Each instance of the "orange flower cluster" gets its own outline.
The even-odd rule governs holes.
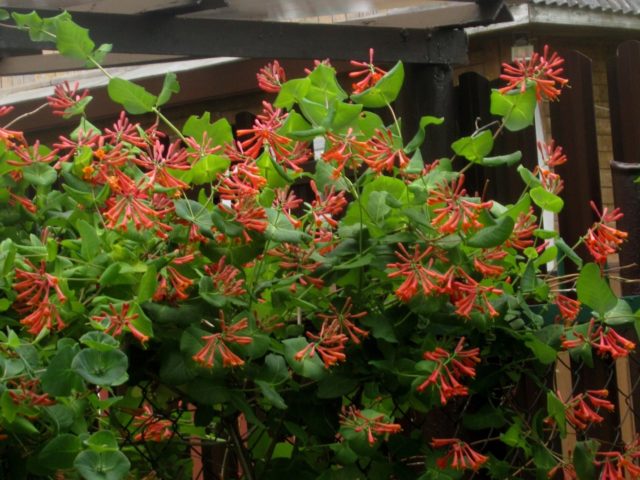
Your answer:
[[[201,350],[192,357],[194,361],[207,368],[212,368],[215,364],[216,356],[220,355],[223,367],[231,367],[244,365],[244,361],[229,348],[227,344],[248,345],[254,340],[251,337],[238,335],[239,331],[244,330],[248,328],[248,321],[245,317],[234,324],[227,326],[225,322],[223,311],[220,311],[220,324],[221,332],[203,336],[202,339],[205,343]]]
[[[373,446],[379,437],[397,433],[402,431],[401,425],[385,421],[385,415],[383,414],[371,417],[365,416],[360,410],[353,406],[349,406],[340,416],[340,424],[346,427],[351,428],[356,432],[366,431],[368,443]]]
[[[100,315],[93,316],[91,319],[106,326],[105,333],[117,337],[121,335],[125,326],[130,333],[143,344],[149,340],[149,337],[138,330],[133,322],[139,318],[139,314],[136,313],[132,314],[129,313],[130,307],[130,303],[121,303],[119,311],[113,303],[109,305],[110,313],[105,312]]]
[[[585,335],[575,331],[576,338],[571,340],[567,339],[563,340],[562,345],[563,349],[570,349],[577,348],[585,344],[589,344],[601,356],[610,355],[612,359],[615,359],[628,356],[630,352],[635,349],[636,344],[619,334],[611,327],[599,325],[594,331],[595,324],[595,320],[591,319],[586,336]]]
[[[470,469],[474,471],[478,470],[488,461],[489,457],[481,454],[474,450],[465,442],[457,438],[443,438],[441,439],[433,438],[430,445],[435,448],[449,447],[448,453],[436,460],[436,466],[441,469],[450,468],[458,470],[463,470]]]
[[[153,408],[148,404],[144,404],[142,413],[135,416],[132,423],[135,432],[134,441],[139,442],[160,442],[171,439],[174,435],[173,426],[172,422],[168,419],[161,418],[154,414]]]
[[[628,236],[627,232],[620,231],[613,227],[606,225],[606,223],[611,223],[620,219],[624,216],[617,207],[610,213],[606,207],[600,212],[595,203],[591,200],[590,205],[599,219],[588,231],[584,238],[585,244],[590,253],[598,264],[603,265],[607,262],[607,256],[616,253],[620,245],[625,241]]]

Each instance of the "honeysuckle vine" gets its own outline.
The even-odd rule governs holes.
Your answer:
[[[563,181],[553,168],[569,160],[555,143],[540,144],[543,161],[533,172],[519,164],[522,154],[491,155],[495,138],[531,126],[537,102],[557,100],[566,84],[561,57],[549,50],[504,67],[505,86],[491,93],[491,110],[497,120],[452,143],[450,156],[425,164],[420,151],[427,128],[436,129],[445,119],[422,117],[412,138],[403,138],[394,104],[405,77],[401,62],[387,70],[376,66],[372,50],[367,61],[354,60],[345,83],[327,60],[316,61],[302,78],[290,78],[276,59],[256,74],[266,98],[251,127],[234,132],[226,118],[212,122],[208,111],[181,124],[172,123],[161,109],[180,88],[176,75],[168,73],[159,93],[112,75],[100,65],[110,46],[97,46],[67,12],[51,18],[0,11],[1,27],[22,29],[35,41],[54,42],[60,53],[105,72],[109,95],[124,111],[113,121],[97,127],[84,113],[93,98],[76,84],[63,82],[46,101],[51,113],[66,120],[70,133],[48,146],[23,134],[29,115],[14,117],[10,106],[0,107],[0,233],[0,469],[6,478],[191,478],[196,447],[218,452],[217,478],[276,479],[290,474],[309,479],[456,479],[481,471],[488,478],[621,478],[638,474],[638,444],[610,445],[590,437],[589,425],[601,423],[617,401],[604,387],[576,392],[566,399],[556,390],[550,370],[560,352],[569,351],[574,361],[593,366],[592,353],[611,360],[629,355],[636,347],[619,327],[639,323],[628,302],[615,296],[606,280],[607,262],[627,237],[613,225],[623,213],[592,205],[598,219],[573,248],[541,225],[541,211],[560,212]],[[523,181],[521,197],[511,206],[471,194],[464,173],[471,165],[517,169]],[[527,380],[546,393],[546,404],[529,406],[515,400]],[[569,426],[578,431],[578,444],[568,457],[559,446]],[[547,267],[573,261],[580,273],[561,276]],[[594,259],[590,262],[574,251],[583,242]],[[156,118],[146,125],[134,117],[141,113]],[[443,426],[441,418],[457,419]]]

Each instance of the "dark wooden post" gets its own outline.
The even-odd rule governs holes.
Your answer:
[[[552,136],[563,149],[568,158],[568,162],[557,169],[565,184],[563,195],[565,206],[559,217],[560,233],[569,245],[574,244],[587,230],[593,223],[595,216],[589,207],[589,201],[593,200],[598,206],[602,205],[601,195],[593,92],[591,60],[578,51],[561,52],[565,59],[565,74],[570,80],[571,87],[563,90],[561,101],[552,103],[550,107]],[[572,266],[568,264],[564,266],[568,269]],[[582,249],[581,254],[585,255],[586,251]]]
[[[609,98],[614,159],[611,164],[614,199],[616,205],[626,214],[618,223],[619,228],[629,233],[628,241],[622,247],[619,257],[621,266],[636,264],[636,266],[624,271],[625,278],[640,279],[640,214],[640,185],[634,182],[640,175],[640,98],[638,87],[640,83],[640,41],[627,41],[618,47],[616,57],[609,65],[608,74]],[[622,286],[624,295],[640,294],[640,283],[629,283]]]
[[[428,127],[426,134],[426,139],[421,150],[425,162],[429,163],[438,158],[451,155],[451,143],[456,139],[457,129],[457,123],[453,85],[453,76],[451,66],[438,64],[405,64],[405,80],[402,92],[395,103],[396,114],[402,118],[403,137],[408,142],[413,136],[420,117],[427,115],[445,118],[445,124],[438,126]]]

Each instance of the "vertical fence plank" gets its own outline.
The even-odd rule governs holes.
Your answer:
[[[593,200],[597,205],[601,205],[601,195],[593,92],[591,60],[580,52],[572,51],[562,53],[565,59],[565,76],[569,78],[571,87],[563,91],[561,101],[552,103],[550,107],[552,136],[563,148],[569,159],[568,163],[557,168],[565,183],[564,197],[566,206],[559,216],[560,232],[569,245],[573,245],[587,230],[594,222],[594,215],[589,207],[589,201]]]
[[[640,185],[633,182],[640,176],[640,104],[640,92],[638,88],[640,81],[640,41],[627,41],[618,46],[616,57],[609,68],[608,74],[612,135],[614,150],[614,160],[611,165],[615,204],[621,208],[626,214],[618,223],[619,228],[629,233],[629,240],[623,245],[619,256],[621,265],[636,264],[636,267],[624,271],[625,277],[640,279],[640,238],[640,215],[637,214],[640,209]],[[640,294],[640,283],[626,283],[622,285],[624,295]]]

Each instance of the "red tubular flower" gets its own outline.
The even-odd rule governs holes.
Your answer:
[[[348,337],[340,331],[339,325],[335,322],[330,324],[326,322],[323,322],[320,333],[316,335],[311,332],[306,332],[307,337],[312,341],[308,345],[296,353],[294,357],[297,361],[303,360],[306,356],[313,357],[317,351],[326,368],[330,368],[335,363],[346,361],[345,346],[348,341]]]
[[[636,479],[640,477],[640,467],[637,462],[640,457],[640,451],[638,441],[638,437],[633,441],[626,445],[623,452],[615,451],[607,451],[597,452],[594,464],[602,468],[599,478],[601,480],[624,480],[628,478]]]
[[[547,143],[538,142],[538,148],[543,158],[544,163],[548,166],[552,168],[563,164],[567,162],[567,157],[563,152],[563,148],[560,146],[556,146],[554,140],[551,140],[551,142],[547,144]]]
[[[398,244],[398,249],[395,253],[401,262],[387,264],[387,268],[393,268],[398,270],[388,274],[388,278],[395,278],[400,276],[405,277],[404,282],[396,289],[395,293],[401,301],[406,302],[412,299],[420,287],[425,297],[435,292],[440,292],[439,285],[444,278],[443,275],[433,268],[437,253],[435,247],[429,246],[421,253],[418,244],[414,245],[414,254],[410,254],[402,244]]]
[[[15,146],[13,151],[18,157],[18,159],[8,159],[7,164],[14,166],[23,167],[40,163],[49,164],[55,160],[59,150],[55,149],[43,155],[40,148],[40,143],[37,139],[31,147],[25,144]]]
[[[329,131],[326,136],[327,141],[330,142],[330,147],[323,153],[322,158],[326,163],[337,163],[336,167],[332,173],[332,179],[338,179],[345,168],[356,170],[360,167],[362,159],[369,148],[368,143],[359,141],[354,133],[352,128],[349,128],[344,137],[339,136]]]
[[[345,197],[345,193],[343,190],[336,195],[334,186],[325,186],[324,195],[319,194],[315,181],[311,180],[310,185],[316,197],[312,202],[311,207],[311,211],[315,221],[316,226],[320,226],[325,222],[335,229],[338,224],[335,218],[341,214],[348,203]]]
[[[131,334],[143,344],[150,338],[138,330],[133,323],[133,322],[139,318],[139,313],[129,314],[130,307],[130,303],[121,303],[119,311],[113,303],[109,305],[110,313],[104,312],[100,315],[93,316],[92,320],[106,326],[105,333],[112,335],[113,337],[117,337],[121,335],[125,327]]]
[[[362,68],[360,70],[354,71],[349,73],[349,77],[353,78],[362,77],[362,79],[352,84],[353,93],[356,94],[360,93],[374,86],[387,72],[373,64],[374,49],[372,47],[369,51],[369,63],[351,60],[351,65]]]
[[[29,212],[33,214],[36,213],[37,209],[36,205],[32,201],[25,197],[14,194],[13,192],[9,192],[9,205],[14,206],[18,203]]]
[[[132,425],[136,432],[133,438],[137,442],[160,442],[171,439],[174,434],[172,420],[161,418],[154,414],[152,407],[146,403],[142,409],[142,413],[135,416],[133,420]]]
[[[596,412],[601,408],[611,411],[615,409],[614,405],[606,399],[609,393],[605,388],[601,390],[589,390],[583,393],[574,396],[564,403],[566,420],[576,429],[583,430],[595,423],[600,423],[605,419]]]
[[[343,307],[340,311],[333,305],[329,306],[333,313],[329,314],[318,314],[318,317],[322,319],[324,323],[328,325],[330,329],[335,329],[341,333],[347,333],[348,335],[355,344],[359,344],[363,338],[368,336],[368,331],[362,329],[355,325],[354,320],[364,318],[367,314],[366,310],[355,314],[351,313],[352,307],[352,298],[348,296]]]
[[[590,253],[594,258],[595,262],[601,265],[606,264],[607,256],[617,252],[619,246],[625,241],[628,236],[627,232],[621,231],[605,224],[614,222],[622,218],[623,216],[618,207],[610,213],[606,207],[600,212],[592,200],[589,204],[599,218],[587,232],[584,238],[585,244]]]
[[[565,338],[562,343],[562,348],[567,349],[577,348],[586,343],[590,345],[598,354],[603,357],[608,354],[614,359],[625,357],[629,355],[629,353],[635,349],[636,344],[617,333],[612,327],[599,325],[594,331],[595,325],[595,321],[592,317],[586,335],[575,332],[576,339],[569,340]]]
[[[113,125],[112,129],[105,128],[103,138],[115,146],[125,142],[140,148],[147,146],[147,142],[142,137],[140,133],[141,131],[139,124],[132,124],[126,116],[125,112],[122,111],[117,121]]]
[[[143,152],[137,157],[133,157],[133,162],[142,168],[149,180],[150,185],[158,184],[166,188],[170,188],[183,189],[188,188],[188,184],[174,177],[167,169],[182,170],[186,170],[192,167],[187,161],[188,157],[188,151],[181,146],[181,141],[178,140],[165,149],[165,145],[158,141],[150,148]]]
[[[47,393],[37,393],[38,386],[40,383],[40,379],[36,378],[32,379],[26,379],[21,377],[17,380],[10,380],[8,392],[14,404],[22,406],[36,407],[43,406],[49,406],[55,404],[55,400],[51,399]]]
[[[502,260],[508,254],[506,251],[496,248],[489,250],[483,249],[474,259],[474,268],[485,277],[499,277],[505,270],[503,266],[492,263],[487,263],[489,262]]]
[[[240,278],[236,278],[241,273],[240,270],[231,265],[225,265],[225,258],[223,255],[218,262],[204,267],[205,272],[210,276],[213,282],[213,286],[216,291],[225,296],[239,296],[243,295],[247,292],[243,287],[244,283],[244,279]]]
[[[192,357],[194,361],[207,368],[212,368],[215,364],[216,356],[219,355],[222,360],[222,367],[232,367],[244,365],[244,361],[232,351],[228,346],[229,343],[234,343],[238,345],[246,345],[252,343],[252,337],[238,335],[239,331],[244,330],[248,328],[248,321],[245,317],[234,324],[227,326],[224,317],[224,313],[220,310],[220,326],[221,330],[219,333],[203,336],[202,339],[205,343],[201,350]]]
[[[47,97],[48,104],[52,109],[52,113],[58,116],[62,116],[66,115],[68,109],[75,106],[79,102],[88,96],[89,91],[85,89],[82,93],[78,94],[79,83],[75,82],[72,87],[66,80],[64,82],[55,86],[53,96]]]
[[[283,125],[287,115],[281,109],[277,109],[267,102],[263,102],[263,112],[255,118],[253,129],[241,129],[237,131],[238,138],[243,137],[249,137],[238,144],[244,153],[255,159],[259,156],[265,145],[271,147],[276,156],[286,156],[289,152],[288,148],[294,141],[275,132]]]
[[[568,84],[568,79],[561,77],[563,70],[561,67],[565,60],[555,52],[549,56],[549,47],[545,44],[542,57],[539,53],[534,53],[529,60],[525,59],[516,60],[513,65],[503,63],[503,73],[500,78],[506,81],[507,85],[499,90],[502,94],[518,88],[523,93],[526,89],[530,81],[534,83],[537,100],[547,99],[552,101],[557,99],[561,92],[561,88]]]
[[[258,82],[258,86],[264,91],[270,93],[278,93],[280,90],[283,83],[286,82],[286,76],[285,71],[276,59],[271,63],[269,63],[260,69],[260,70],[256,75]]]
[[[430,196],[427,201],[428,205],[433,206],[444,205],[434,209],[435,217],[431,220],[431,224],[442,234],[447,234],[456,233],[459,229],[466,233],[472,229],[478,229],[483,226],[478,220],[481,211],[490,209],[493,205],[492,201],[484,202],[476,202],[466,197],[467,192],[463,187],[465,178],[462,173],[457,179],[450,182],[443,182],[430,192]]]
[[[310,274],[314,272],[321,266],[321,262],[315,261],[311,258],[315,252],[315,244],[304,248],[302,246],[288,243],[282,243],[272,250],[268,251],[268,255],[275,257],[280,258],[279,266],[286,270],[290,270],[289,274],[284,276],[291,276],[301,274],[303,275],[297,281],[304,286],[311,284],[318,288],[322,288],[324,284],[322,279],[311,277]],[[295,290],[295,282],[292,286],[292,290]]]
[[[26,266],[35,271],[27,271],[17,267],[15,277],[16,283],[13,284],[13,288],[18,294],[15,300],[16,304],[14,307],[16,311],[23,313],[37,309],[43,304],[49,302],[51,289],[53,289],[60,304],[65,303],[67,299],[60,288],[58,278],[46,272],[46,265],[45,261],[41,261],[39,268],[35,267],[29,260],[25,260]]]
[[[390,129],[381,130],[376,129],[373,137],[369,140],[367,150],[363,157],[364,162],[375,172],[379,174],[385,171],[392,172],[397,161],[399,170],[409,165],[410,160],[404,151],[402,146],[396,147],[394,143],[393,135]]]
[[[206,131],[202,135],[201,139],[198,140],[192,137],[187,137],[184,141],[191,150],[187,150],[187,156],[195,161],[218,152],[223,148],[219,145],[212,145],[212,140]]]
[[[437,363],[437,365],[426,381],[416,388],[419,391],[423,391],[432,384],[438,389],[440,396],[441,404],[445,406],[449,399],[458,396],[464,396],[468,395],[468,388],[459,381],[464,377],[468,377],[475,378],[476,373],[475,368],[477,363],[480,363],[479,348],[464,350],[465,337],[461,337],[453,353],[450,353],[441,347],[437,347],[434,351],[424,353],[423,358]]]
[[[262,206],[258,204],[255,198],[248,197],[244,197],[234,203],[229,207],[221,203],[217,206],[223,211],[234,216],[234,220],[244,227],[243,236],[248,244],[251,240],[248,231],[254,231],[260,233],[264,233],[268,226],[266,210]]]
[[[55,304],[51,303],[47,298],[41,303],[40,303],[32,313],[21,320],[20,323],[28,327],[28,332],[34,335],[38,335],[45,328],[51,331],[56,330],[60,331],[67,326],[62,320],[57,308]]]
[[[465,442],[457,438],[449,438],[439,439],[433,438],[430,445],[434,448],[438,448],[449,447],[448,453],[436,460],[436,466],[440,469],[452,468],[458,470],[463,470],[470,469],[474,471],[478,470],[488,461],[489,457],[483,455],[474,450]]]
[[[59,143],[52,144],[57,151],[65,152],[54,165],[54,168],[59,169],[63,163],[72,159],[85,147],[93,149],[98,146],[101,136],[91,129],[88,131],[80,130],[77,134],[76,140],[62,136],[59,137]]]
[[[463,271],[459,270],[463,277],[463,281],[455,280],[453,282],[450,294],[452,303],[456,306],[456,313],[462,317],[469,318],[473,310],[488,314],[493,317],[499,314],[488,299],[487,295],[492,293],[500,296],[504,291],[494,287],[481,285]]]
[[[294,191],[290,190],[287,186],[287,188],[279,188],[275,189],[275,197],[273,201],[273,207],[277,209],[287,218],[294,228],[300,228],[302,225],[302,221],[294,217],[292,211],[298,209],[303,203],[303,199],[296,196]]]
[[[570,323],[574,321],[577,317],[580,311],[580,307],[581,303],[577,300],[572,299],[566,296],[561,294],[557,294],[555,298],[555,302],[560,312],[562,319],[564,319],[565,323]]]
[[[529,207],[528,212],[518,214],[513,231],[509,239],[505,243],[505,247],[511,247],[522,250],[534,244],[533,238],[534,231],[538,228],[537,221],[532,207]]]
[[[373,446],[379,437],[385,436],[401,432],[402,428],[400,424],[392,423],[384,420],[386,415],[382,414],[370,417],[364,415],[362,411],[353,406],[349,406],[340,416],[340,424],[357,432],[365,431],[367,434],[367,438],[370,445]]]
[[[572,463],[565,463],[563,462],[558,464],[549,471],[546,477],[550,479],[554,478],[557,472],[562,472],[562,480],[577,480],[577,475],[574,467]]]

